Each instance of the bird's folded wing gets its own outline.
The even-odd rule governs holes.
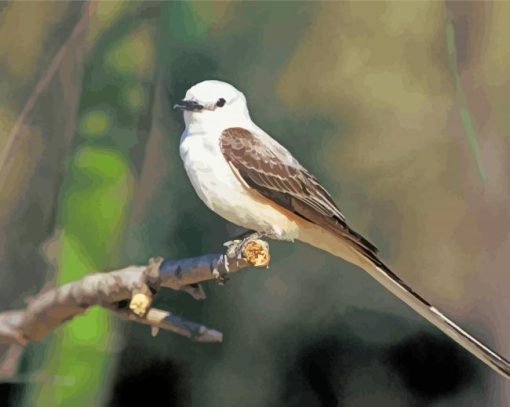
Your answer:
[[[221,150],[226,160],[238,173],[247,185],[275,203],[309,221],[336,233],[360,246],[369,255],[374,255],[378,252],[375,246],[348,226],[344,217],[325,188],[319,183],[317,179],[298,163],[286,149],[273,140],[263,140],[262,136],[241,127],[233,127],[223,131],[220,140]]]

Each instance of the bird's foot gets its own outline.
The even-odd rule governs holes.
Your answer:
[[[264,267],[268,268],[270,259],[267,242],[260,240],[265,237],[271,237],[270,233],[262,232],[249,231],[244,233],[236,239],[225,242],[224,244],[227,248],[227,252],[226,257],[229,258],[241,257],[255,267]],[[213,275],[220,285],[224,285],[228,280],[227,273],[223,273],[218,270],[214,270]]]
[[[246,240],[255,235],[258,233],[252,230],[248,230],[226,242],[224,244],[225,247],[231,247],[235,245],[237,245]]]

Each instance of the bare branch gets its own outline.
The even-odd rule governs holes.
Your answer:
[[[162,287],[189,292],[195,299],[205,299],[205,294],[197,283],[215,279],[221,282],[225,280],[226,275],[250,266],[263,267],[269,264],[269,249],[267,243],[252,236],[242,241],[228,242],[225,253],[204,256],[180,260],[164,260],[160,258],[152,258],[146,266],[129,266],[123,269],[102,273],[90,274],[76,281],[42,292],[30,301],[25,309],[5,311],[0,313],[0,343],[24,345],[30,341],[37,341],[51,331],[74,317],[83,313],[91,306],[101,306],[129,320],[149,325],[156,329],[165,329],[187,337],[198,342],[222,342],[222,334],[203,325],[186,320],[167,311],[151,308],[153,298]]]

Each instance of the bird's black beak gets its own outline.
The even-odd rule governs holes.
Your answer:
[[[191,111],[193,112],[200,111],[205,107],[195,101],[189,100],[183,100],[173,106],[173,110],[180,111]]]

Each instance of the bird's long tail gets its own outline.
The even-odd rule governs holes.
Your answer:
[[[347,238],[343,238],[316,225],[311,224],[300,233],[299,240],[312,245],[350,262],[362,268],[386,288],[422,316],[482,361],[506,378],[510,379],[510,362],[490,349],[461,328],[421,296],[415,292],[372,253],[366,250]]]

